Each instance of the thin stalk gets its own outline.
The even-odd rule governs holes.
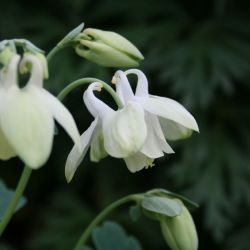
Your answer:
[[[61,101],[73,90],[77,87],[82,85],[89,84],[93,82],[100,82],[103,86],[104,89],[112,96],[116,103],[119,108],[122,108],[123,106],[123,105],[120,99],[114,90],[106,83],[98,79],[94,78],[82,78],[73,82],[68,85],[61,91],[57,97]]]
[[[11,218],[14,213],[20,199],[26,187],[32,171],[32,169],[27,166],[25,166],[21,176],[18,183],[15,193],[4,215],[1,221],[0,226],[0,236],[1,236],[9,222]]]
[[[56,46],[48,53],[47,58],[48,63],[49,63],[56,53],[62,49],[64,47],[61,47],[57,45],[58,46]]]
[[[95,227],[102,222],[105,218],[109,214],[114,210],[122,205],[126,204],[126,203],[138,200],[138,199],[140,195],[139,194],[135,194],[133,195],[129,195],[122,198],[114,202],[107,207],[97,215],[97,217],[93,220],[82,234],[74,248],[74,250],[80,250],[82,246],[86,243],[92,232]]]

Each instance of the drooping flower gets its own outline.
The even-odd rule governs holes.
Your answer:
[[[84,101],[89,111],[95,119],[87,130],[81,135],[82,149],[81,155],[76,149],[75,145],[69,155],[66,163],[65,172],[66,178],[68,182],[72,179],[75,172],[86,154],[89,147],[92,149],[90,150],[91,156],[91,160],[97,162],[109,154],[110,155],[117,158],[124,158],[125,161],[129,169],[134,172],[138,164],[132,164],[135,162],[140,162],[148,159],[143,157],[138,151],[143,147],[147,133],[144,117],[144,112],[140,105],[132,101],[127,103],[123,109],[116,111],[111,108],[96,97],[93,92],[94,90],[98,90],[102,87],[100,83],[95,82],[90,85],[84,94]]]
[[[47,160],[50,154],[52,148],[54,129],[54,118],[64,128],[76,144],[80,149],[80,136],[73,118],[69,111],[62,105],[60,101],[43,88],[44,64],[37,56],[31,53],[25,53],[20,63],[20,55],[14,55],[11,60],[8,66],[3,69],[1,73],[0,92],[0,158],[4,160],[14,156],[18,156],[31,168],[36,169],[42,166]],[[25,87],[20,88],[18,84],[18,65],[23,72],[26,68],[31,68],[31,73],[30,78]]]
[[[172,153],[174,152],[165,139],[173,140],[186,138],[193,132],[191,130],[198,131],[198,126],[193,116],[179,103],[171,99],[157,96],[149,95],[148,90],[148,82],[146,77],[142,71],[136,69],[132,69],[127,71],[117,71],[112,80],[116,85],[117,93],[125,105],[130,101],[138,103],[145,111],[145,118],[147,126],[147,139],[141,151],[142,153],[151,158],[158,158],[164,155],[164,153]],[[127,74],[136,74],[138,78],[136,90],[134,94],[127,78]]]
[[[75,50],[78,55],[83,57],[89,60],[102,66],[109,67],[133,67],[138,66],[140,61],[144,59],[143,55],[141,53],[132,43],[122,36],[114,32],[100,30],[98,29],[88,28],[78,35],[79,39],[79,43],[76,45]]]

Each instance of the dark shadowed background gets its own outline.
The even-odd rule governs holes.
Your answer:
[[[199,236],[201,250],[250,250],[249,240],[250,230],[249,218],[250,196],[250,135],[249,131],[250,119],[249,110],[250,78],[250,10],[248,1],[238,0],[191,1],[171,0],[129,0],[125,1],[103,0],[96,1],[86,0],[55,0],[33,1],[1,0],[0,11],[0,40],[14,38],[26,38],[48,52],[64,35],[83,21],[87,27],[99,28],[115,31],[125,36],[137,46],[146,57],[140,68],[148,75],[151,93],[176,99],[187,107],[195,117],[200,127],[200,134],[195,134],[188,140],[171,143],[176,153],[157,160],[154,168],[142,171],[136,174],[130,174],[122,160],[107,158],[98,164],[91,163],[88,155],[84,160],[71,183],[67,185],[64,175],[65,161],[73,143],[61,128],[56,136],[52,154],[47,164],[39,170],[35,170],[25,193],[29,203],[15,215],[1,240],[0,250],[70,250],[84,228],[100,210],[113,201],[129,193],[142,192],[155,187],[162,187],[187,196],[200,204],[200,208],[193,213]],[[114,69],[106,69],[93,64],[77,56],[72,49],[67,49],[55,56],[50,65],[50,78],[44,85],[56,95],[66,85],[77,78],[91,76],[110,82]],[[109,219],[117,221],[122,224],[128,233],[136,236],[145,250],[160,250],[167,249],[158,224],[145,218],[133,223],[126,208],[113,213]],[[64,102],[74,116],[81,133],[88,127],[93,118],[88,113],[82,102],[82,95],[85,88],[81,87],[70,94]],[[22,170],[22,162],[14,159],[7,162],[1,162],[0,177],[14,190]],[[109,102],[110,97],[102,92],[100,96]]]

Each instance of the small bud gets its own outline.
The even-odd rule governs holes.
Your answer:
[[[172,250],[197,250],[198,248],[198,239],[196,230],[195,225],[191,216],[187,208],[183,205],[182,209],[182,213],[178,216],[174,217],[169,217],[165,216],[161,218],[160,222],[163,235],[167,243]]]
[[[93,62],[102,66],[109,67],[134,67],[139,65],[139,61],[143,60],[144,58],[140,51],[130,42],[125,38],[117,33],[108,31],[104,31],[96,29],[88,28],[83,31],[78,37],[79,41],[75,48],[76,53],[81,56]]]

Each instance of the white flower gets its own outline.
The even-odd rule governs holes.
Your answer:
[[[162,156],[166,153],[172,153],[174,152],[165,139],[173,140],[185,138],[191,135],[192,130],[198,131],[198,126],[193,116],[179,103],[171,99],[157,96],[149,95],[148,90],[148,82],[146,77],[142,71],[136,69],[132,69],[125,72],[118,70],[112,80],[116,85],[117,93],[125,105],[130,101],[137,102],[145,111],[145,118],[147,126],[147,139],[141,151],[142,153],[150,158],[157,158]],[[136,74],[138,78],[136,90],[134,95],[126,75],[129,74]]]
[[[54,126],[54,118],[63,127],[80,149],[80,136],[72,116],[66,108],[62,105],[60,101],[43,88],[43,77],[44,71],[42,63],[38,57],[30,53],[26,53],[20,63],[20,55],[14,55],[9,64],[1,73],[0,92],[0,158],[4,160],[14,156],[18,156],[31,168],[37,169],[43,165],[47,160],[50,154],[53,142]],[[23,69],[27,67],[31,67],[31,73],[29,81],[25,87],[20,88],[18,84],[18,66]]]
[[[101,84],[95,82],[90,85],[84,94],[84,101],[88,109],[95,119],[89,128],[85,131],[81,137],[82,147],[82,151],[81,155],[76,149],[75,145],[69,155],[66,163],[65,172],[66,178],[68,182],[72,179],[75,172],[86,154],[89,147],[91,147],[91,161],[98,161],[103,158],[108,154],[114,157],[121,158],[123,157],[129,169],[134,172],[136,170],[131,169],[131,162],[136,162],[141,161],[141,154],[136,154],[142,147],[145,141],[147,133],[144,117],[144,111],[140,105],[132,101],[127,103],[123,109],[115,111],[108,106],[96,97],[93,92],[95,90],[100,90],[102,86]],[[144,161],[148,159],[145,157]],[[134,166],[132,163],[132,169]]]

